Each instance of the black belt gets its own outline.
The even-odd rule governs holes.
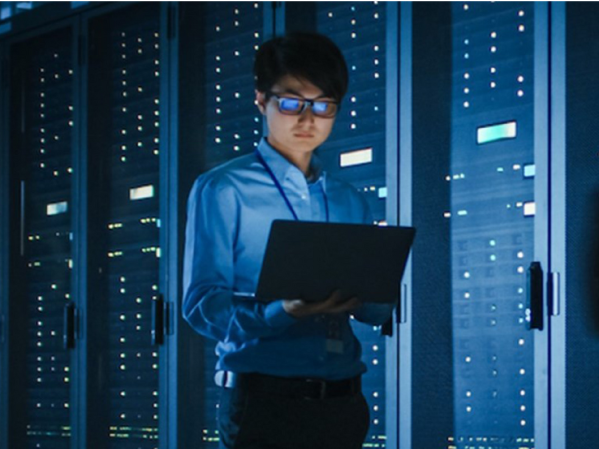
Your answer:
[[[350,379],[330,381],[310,378],[288,378],[252,373],[235,373],[228,371],[218,371],[215,376],[215,381],[218,386],[226,388],[235,388],[246,389],[253,392],[292,398],[317,400],[322,399],[353,396],[361,393],[361,377],[359,376]]]

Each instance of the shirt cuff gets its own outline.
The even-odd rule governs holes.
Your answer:
[[[266,306],[264,312],[265,319],[267,324],[272,327],[286,327],[292,325],[298,320],[292,316],[285,311],[283,307],[283,300],[278,300],[268,303]]]

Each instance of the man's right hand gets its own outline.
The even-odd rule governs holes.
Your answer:
[[[334,314],[346,312],[354,310],[360,307],[361,303],[357,297],[343,298],[340,291],[336,290],[330,297],[323,301],[317,302],[307,302],[301,299],[287,300],[283,300],[283,308],[288,314],[296,318],[302,318],[314,315],[323,314]]]

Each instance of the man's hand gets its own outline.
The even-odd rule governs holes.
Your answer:
[[[337,290],[328,298],[321,302],[306,302],[300,299],[290,300],[283,300],[283,308],[287,313],[296,318],[302,318],[313,315],[324,314],[332,314],[341,313],[354,310],[360,306],[361,302],[355,297],[343,299],[339,290]]]

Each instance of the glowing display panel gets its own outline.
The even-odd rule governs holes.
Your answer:
[[[516,122],[510,122],[506,123],[487,126],[479,127],[477,130],[477,144],[483,144],[493,142],[506,139],[511,139],[516,138],[517,130],[517,126]]]

